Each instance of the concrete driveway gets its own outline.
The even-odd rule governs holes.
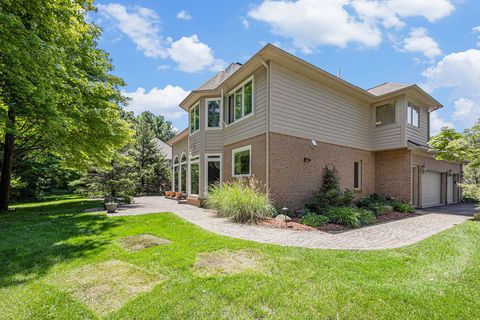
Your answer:
[[[473,216],[475,212],[480,212],[480,207],[478,204],[468,203],[460,203],[458,204],[451,204],[439,206],[431,207],[419,210],[420,213],[438,213],[447,214],[460,215]]]

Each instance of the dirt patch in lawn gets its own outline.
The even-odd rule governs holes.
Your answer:
[[[166,244],[170,243],[170,241],[166,239],[161,238],[148,234],[140,234],[142,235],[129,236],[122,238],[117,241],[118,245],[128,251],[133,252],[139,251],[143,249]]]
[[[246,272],[264,272],[265,268],[259,253],[253,250],[240,250],[236,251],[222,250],[211,252],[198,254],[194,267],[194,272],[200,276],[208,276],[220,274],[228,275]]]
[[[150,291],[155,286],[162,280],[161,276],[146,271],[146,270],[125,262],[114,260],[113,260],[85,266],[75,269],[52,281],[53,284],[63,291],[67,292],[98,314],[102,316],[119,309],[129,300],[141,293]]]

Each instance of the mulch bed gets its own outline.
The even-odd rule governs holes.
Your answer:
[[[321,231],[331,233],[338,233],[353,230],[342,225],[332,223],[328,223],[322,226],[316,228],[304,225],[300,223],[300,219],[296,218],[292,218],[292,220],[286,222],[277,220],[273,218],[264,218],[257,221],[256,224],[260,226],[276,228],[299,230],[300,231]],[[392,211],[384,214],[376,218],[376,222],[372,224],[364,227],[366,227],[391,221],[399,220],[412,217],[419,216],[419,214],[415,213],[405,213]]]

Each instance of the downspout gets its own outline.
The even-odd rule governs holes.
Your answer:
[[[265,185],[266,189],[267,197],[269,197],[269,164],[270,136],[270,97],[271,99],[270,88],[271,70],[269,64],[270,63],[265,62],[260,56],[259,59],[263,66],[266,68],[267,72],[267,101],[266,124],[266,165],[265,163],[266,171],[266,178]]]

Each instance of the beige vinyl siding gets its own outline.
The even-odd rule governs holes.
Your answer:
[[[406,146],[404,131],[406,120],[406,97],[402,95],[377,104],[372,107],[372,117],[373,137],[372,150],[376,151],[401,148]],[[376,127],[375,125],[376,121],[375,116],[375,108],[390,102],[395,102],[395,123],[385,125]]]
[[[412,125],[406,124],[406,139],[413,141],[420,144],[426,145],[428,141],[428,113],[426,108],[422,107],[421,106],[419,116],[419,123],[420,127],[418,128]]]
[[[371,150],[371,107],[366,103],[359,101],[345,94],[333,90],[290,70],[275,64],[271,64],[272,71],[271,92],[271,131],[289,135],[367,150]]]
[[[253,80],[254,82],[254,107],[253,114],[239,121],[224,127],[223,134],[223,145],[227,145],[253,137],[266,132],[266,119],[267,97],[267,86],[266,82],[267,76],[265,67],[261,67],[255,71]],[[210,141],[207,148],[210,149]]]
[[[176,156],[178,156],[180,160],[180,158],[182,153],[184,153],[188,155],[188,139],[185,139],[173,145],[172,148],[172,164],[175,157]]]

